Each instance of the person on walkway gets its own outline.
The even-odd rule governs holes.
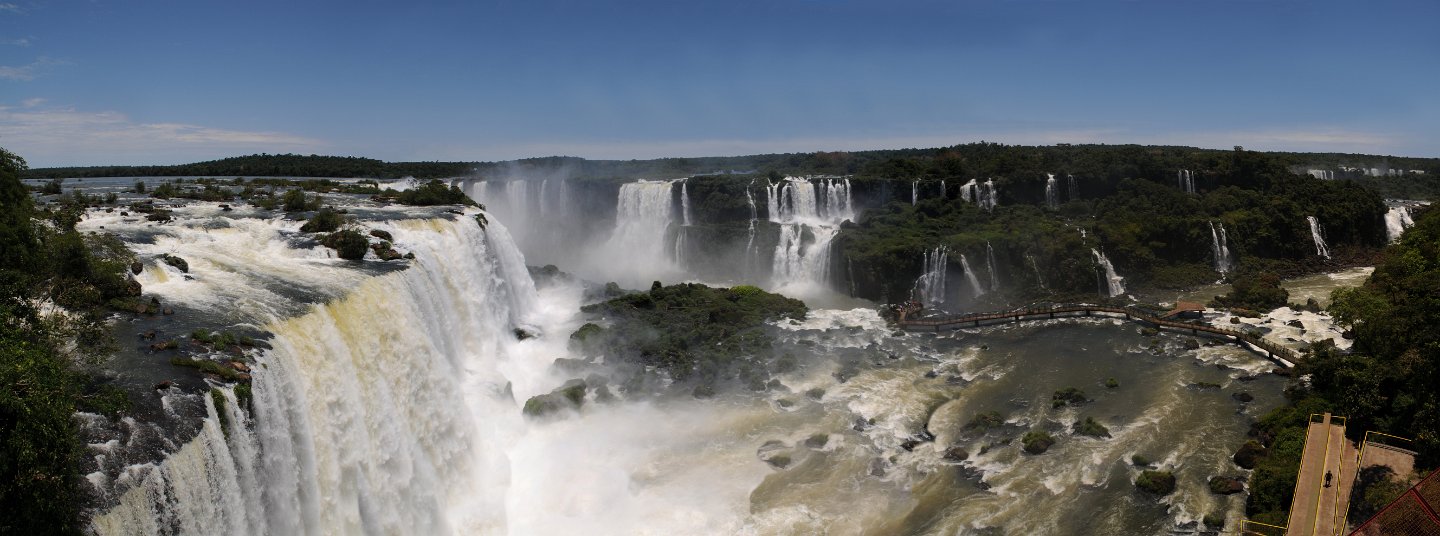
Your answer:
[[[1331,487],[1331,483],[1332,481],[1333,475],[1331,471],[1327,470],[1325,474],[1325,480],[1324,487],[1327,488]]]

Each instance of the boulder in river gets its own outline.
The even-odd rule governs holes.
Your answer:
[[[1157,495],[1167,495],[1173,492],[1176,485],[1176,481],[1173,473],[1166,471],[1144,470],[1135,481],[1135,486],[1139,489],[1146,492]]]
[[[584,380],[573,379],[549,393],[535,396],[527,400],[522,410],[525,416],[535,418],[552,414],[567,409],[573,409],[577,410],[583,405],[588,386]]]
[[[1260,458],[1266,456],[1266,450],[1259,442],[1252,440],[1247,440],[1233,457],[1233,461],[1240,467],[1246,469],[1251,469],[1255,468]]]
[[[1244,491],[1244,481],[1242,478],[1223,476],[1215,476],[1209,479],[1209,488],[1212,493],[1222,495],[1229,495],[1242,492]]]
[[[1040,430],[1033,430],[1025,434],[1022,438],[1022,442],[1024,451],[1030,454],[1041,454],[1047,451],[1055,442],[1052,436],[1047,432]]]

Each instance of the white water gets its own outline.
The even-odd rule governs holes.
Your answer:
[[[772,287],[796,294],[811,295],[827,290],[830,266],[830,247],[842,221],[855,218],[848,179],[820,179],[820,185],[807,178],[788,177],[783,180],[767,186],[767,201],[770,221],[780,224],[778,240],[772,259]]]
[[[609,239],[603,247],[591,253],[593,260],[588,264],[608,281],[615,281],[628,288],[647,288],[653,277],[675,276],[679,272],[673,257],[673,249],[668,241],[670,228],[676,223],[672,202],[673,181],[648,181],[643,180],[622,185],[619,192],[615,227]]]
[[[756,224],[758,217],[758,211],[751,189],[753,182],[753,178],[746,188],[746,197],[747,203],[750,213],[747,232],[747,243],[745,253],[747,259],[753,258],[755,253],[754,243],[756,234]],[[746,263],[748,268],[750,263]]]
[[[1409,207],[1404,205],[1398,205],[1390,208],[1385,217],[1387,237],[1390,242],[1398,241],[1405,230],[1414,225],[1413,220],[1411,216]]]
[[[1183,192],[1191,194],[1196,193],[1192,171],[1183,169],[1177,173],[1177,179],[1179,187]]]
[[[683,220],[683,226],[689,226],[693,224],[690,199],[688,195],[688,180],[682,180],[680,181],[681,189],[681,197]]]
[[[994,184],[993,179],[987,179],[987,181],[980,186],[977,201],[982,209],[990,211],[998,206],[998,191]]]
[[[1054,174],[1047,173],[1047,177],[1045,189],[1046,205],[1052,208],[1059,206],[1059,196],[1057,182]]]
[[[978,187],[977,182],[974,178],[960,186],[960,193],[963,200],[967,202],[975,202],[978,197]]]
[[[1103,283],[1105,287],[1106,296],[1111,298],[1125,294],[1124,279],[1117,274],[1113,266],[1106,256],[1097,249],[1092,249],[1092,253],[1098,266],[1103,270]]]
[[[1217,272],[1223,273],[1227,273],[1232,266],[1231,255],[1228,246],[1228,238],[1223,223],[1219,224],[1217,233],[1217,224],[1211,221],[1209,224],[1212,235],[1212,251],[1215,261],[1215,268]]]
[[[965,255],[961,254],[960,258],[961,264],[966,276],[968,282],[972,290],[973,296],[977,297],[985,294],[985,290],[981,285],[973,269],[971,268]]]
[[[948,247],[941,246],[923,253],[922,265],[924,272],[916,281],[914,291],[914,298],[922,303],[926,308],[935,309],[943,308],[946,294],[946,284],[948,261]]]
[[[1032,255],[1027,254],[1026,257],[1029,262],[1036,277],[1038,284],[1042,290],[1048,290],[1048,289],[1035,257]]]
[[[998,291],[1000,286],[997,267],[995,261],[993,248],[988,240],[986,241],[987,259],[987,267],[990,277],[990,291]]]
[[[1326,259],[1330,259],[1330,252],[1323,236],[1323,229],[1320,225],[1317,218],[1313,216],[1307,216],[1306,218],[1309,226],[1314,244],[1318,255]]]
[[[918,203],[918,189],[919,181],[912,181],[912,206]]]

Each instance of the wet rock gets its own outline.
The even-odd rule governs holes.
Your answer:
[[[1201,381],[1194,383],[1190,384],[1190,387],[1194,389],[1205,390],[1219,389],[1223,386],[1217,383],[1205,381]]]
[[[1041,454],[1047,451],[1055,442],[1052,436],[1047,432],[1040,430],[1035,430],[1026,433],[1022,438],[1022,444],[1024,451],[1030,454],[1035,455]]]
[[[1303,323],[1298,319],[1293,319],[1285,323],[1288,326],[1298,328],[1304,328]]]
[[[823,388],[816,387],[805,391],[805,396],[810,399],[818,401],[822,399],[826,392]]]
[[[174,339],[170,339],[162,342],[154,343],[149,346],[150,350],[155,352],[175,349],[179,347],[178,341]]]
[[[786,409],[790,408],[794,406],[794,402],[788,399],[783,398],[776,400],[776,405],[781,408]]]
[[[1168,495],[1174,491],[1176,482],[1173,473],[1165,471],[1144,470],[1135,482],[1135,486],[1139,489],[1152,494],[1161,495]]]
[[[156,336],[156,330],[149,330],[142,333],[138,336],[143,340],[153,340]]]
[[[804,445],[808,448],[819,450],[825,447],[829,441],[829,434],[823,433],[818,433],[809,437],[804,441]]]
[[[1239,317],[1231,317],[1229,321],[1230,324],[1241,324]]]
[[[1194,350],[1199,349],[1201,345],[1198,340],[1191,338],[1193,339],[1186,339],[1183,344],[1185,349],[1190,350]]]
[[[173,308],[169,307],[164,307],[162,310],[162,314],[165,315],[173,315],[175,312]]]
[[[1260,459],[1266,455],[1266,450],[1259,442],[1252,440],[1247,440],[1233,457],[1233,461],[1240,467],[1246,469],[1254,469]]]
[[[143,263],[137,260],[131,263],[130,268],[132,273],[136,275],[142,273],[144,267]]]
[[[375,229],[369,232],[370,236],[372,236],[388,242],[393,242],[393,236],[387,231]]]
[[[223,212],[228,212],[233,210],[231,206],[228,204],[220,204],[219,207]]]
[[[1139,332],[1142,336],[1151,337],[1155,336],[1159,334],[1159,330],[1155,328],[1151,327],[1144,327],[1139,330]]]
[[[869,464],[869,475],[873,477],[883,477],[887,471],[887,464],[884,459],[876,457],[872,459]]]
[[[945,460],[955,462],[965,461],[968,457],[968,453],[962,446],[956,445],[945,450],[943,457]]]
[[[125,290],[125,295],[131,297],[139,297],[143,292],[143,286],[133,277],[127,276]]]
[[[917,439],[911,438],[902,442],[900,445],[901,448],[908,452],[913,452],[914,448],[923,442]]]
[[[874,419],[867,420],[858,416],[852,425],[852,429],[858,432],[867,430],[875,424]]]
[[[1242,403],[1248,403],[1254,400],[1254,396],[1249,393],[1244,391],[1240,391],[1232,394],[1232,398]]]
[[[938,372],[934,370],[930,370],[925,373],[923,377],[931,379],[938,377]]]
[[[130,215],[128,211],[121,211],[120,214],[122,216],[128,216]]]
[[[1244,481],[1242,478],[1222,476],[1213,476],[1208,482],[1210,491],[1215,494],[1224,495],[1229,495],[1242,492],[1244,491]]]
[[[958,386],[959,385],[963,385],[967,382],[960,376],[956,375],[950,375],[946,377],[946,384]]]
[[[170,380],[165,380],[154,385],[153,390],[167,390],[173,387],[174,383]]]
[[[246,373],[250,372],[250,367],[244,363],[239,361],[230,361],[228,364],[230,367],[239,372]]]
[[[250,374],[246,373],[238,373],[234,375],[234,379],[239,382],[247,383],[251,382],[252,378]]]
[[[567,409],[573,409],[577,410],[582,407],[587,390],[587,383],[583,380],[573,379],[549,393],[535,396],[526,401],[522,411],[526,417],[534,418],[549,415]]]
[[[757,449],[757,458],[777,469],[782,469],[790,465],[792,461],[790,448],[785,442],[778,440],[768,440]]]
[[[160,257],[161,261],[180,270],[182,273],[188,273],[188,262],[182,258],[169,254],[165,254]]]
[[[521,340],[521,341],[529,339],[536,337],[536,334],[528,330],[521,328],[513,328],[513,333],[517,340]]]

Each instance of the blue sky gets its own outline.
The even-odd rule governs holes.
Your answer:
[[[533,1],[414,3],[408,2],[0,0],[0,145],[26,157],[32,166],[178,163],[260,152],[352,155],[394,160],[493,160],[561,154],[597,158],[638,158],[938,146],[982,140],[1032,144],[1071,142],[1182,144],[1207,147],[1358,152],[1440,157],[1440,6],[1436,0],[1079,0],[607,2]]]

